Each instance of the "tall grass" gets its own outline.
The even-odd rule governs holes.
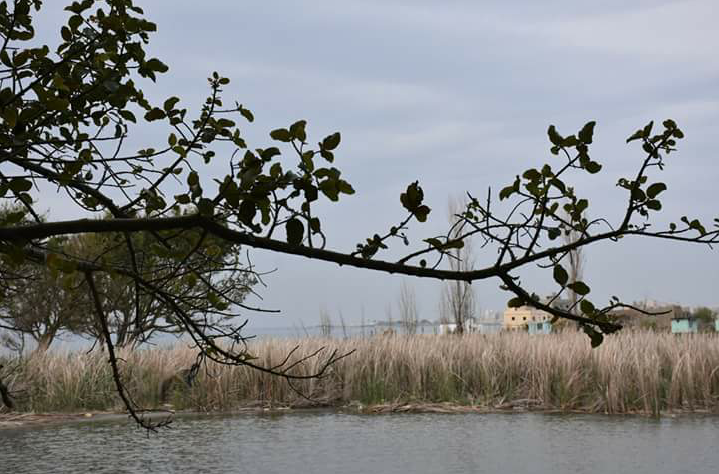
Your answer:
[[[284,380],[241,367],[209,365],[199,373],[191,387],[178,374],[193,363],[195,352],[185,347],[121,352],[123,376],[136,402],[147,409],[168,403],[177,409],[207,410],[229,410],[254,403],[279,406],[308,404],[307,397],[316,403],[341,404],[356,400],[365,404],[400,402],[448,402],[493,407],[511,406],[514,401],[525,400],[540,408],[610,413],[656,413],[679,410],[719,410],[719,337],[715,334],[686,336],[628,331],[607,338],[600,348],[592,350],[586,337],[578,333],[568,332],[545,336],[531,336],[521,333],[495,335],[435,336],[399,336],[341,340],[319,338],[296,340],[266,340],[255,343],[251,349],[261,363],[272,365],[282,360],[293,347],[299,344],[298,357],[322,347],[341,352],[356,351],[338,362],[323,379],[295,383],[302,395],[294,391]],[[16,393],[19,410],[28,411],[121,410],[106,358],[102,353],[85,354],[64,352],[39,355],[17,362],[16,370],[4,380]],[[318,361],[299,366],[300,374],[316,370]]]

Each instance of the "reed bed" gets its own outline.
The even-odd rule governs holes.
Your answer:
[[[505,408],[523,404],[542,409],[607,413],[656,413],[676,411],[719,411],[719,337],[713,333],[686,336],[625,331],[607,338],[600,348],[592,350],[587,337],[574,331],[544,336],[530,336],[525,333],[453,336],[382,336],[360,339],[335,339],[267,340],[257,342],[250,347],[258,362],[270,366],[279,362],[298,344],[298,358],[325,346],[326,351],[355,352],[335,364],[322,379],[294,382],[296,392],[285,380],[248,369],[210,364],[200,371],[190,387],[180,374],[194,362],[195,352],[178,344],[175,348],[121,351],[123,376],[137,405],[150,409],[170,405],[175,409],[207,411],[230,410],[248,406],[294,406],[363,404],[367,405],[441,402],[490,408]],[[5,361],[5,382],[14,390],[19,410],[36,412],[122,409],[115,391],[106,356],[101,353],[48,352],[17,361]],[[299,365],[296,373],[307,374],[318,368],[319,359]]]

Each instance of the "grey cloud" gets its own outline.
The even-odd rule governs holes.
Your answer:
[[[597,178],[577,177],[577,188],[590,198],[594,214],[616,217],[626,197],[615,185],[616,179],[633,171],[640,153],[623,142],[634,129],[653,119],[676,118],[688,137],[660,177],[669,184],[662,223],[688,212],[708,218],[717,214],[715,190],[719,173],[714,142],[719,121],[719,61],[713,50],[719,42],[719,14],[713,1],[495,2],[451,1],[343,1],[237,2],[228,0],[207,2],[139,1],[159,27],[151,42],[151,53],[168,61],[170,73],[149,89],[154,99],[174,94],[198,104],[206,93],[205,76],[215,69],[233,80],[226,94],[253,108],[258,121],[245,129],[250,142],[260,147],[269,143],[268,130],[306,117],[313,139],[339,129],[343,135],[337,163],[359,192],[337,205],[320,207],[332,247],[344,250],[401,218],[398,195],[409,182],[419,178],[434,209],[429,224],[411,229],[413,235],[432,235],[444,229],[446,198],[469,190],[482,197],[490,185],[495,192],[528,167],[555,160],[549,153],[545,131],[550,122],[570,134],[588,120],[598,120],[594,155],[606,168]],[[719,278],[716,254],[706,249],[627,240],[620,245],[604,245],[588,251],[587,271],[599,302],[613,293],[628,299],[648,298],[717,305],[715,283]],[[367,317],[382,318],[386,305],[395,299],[401,279],[294,258],[256,252],[255,262],[280,271],[266,278],[265,304],[288,311],[285,319],[257,319],[254,326],[317,322],[318,308],[343,309],[348,320],[357,321],[363,304]],[[439,282],[411,280],[418,290],[423,317],[435,319]],[[494,282],[479,283],[481,306],[499,309],[507,299]],[[530,269],[521,274],[539,292],[551,291],[551,282],[543,273]],[[141,131],[142,144],[153,140],[152,131]]]

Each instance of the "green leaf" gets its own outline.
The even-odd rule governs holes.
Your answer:
[[[416,219],[420,222],[426,222],[428,214],[430,213],[430,209],[429,207],[425,205],[421,205],[415,209],[413,213]]]
[[[219,118],[221,119],[217,119],[216,123],[218,127],[223,128],[229,128],[235,126],[235,122],[231,120],[224,118]]]
[[[451,240],[447,240],[449,241],[443,243],[440,239],[436,238],[429,238],[423,240],[433,247],[438,250],[446,250],[455,248],[459,249],[464,247],[464,241],[459,239]]]
[[[60,111],[64,110],[68,108],[70,104],[68,100],[60,98],[52,98],[44,102],[44,104],[48,110]]]
[[[423,240],[426,242],[436,249],[438,249],[442,248],[442,242],[437,238],[428,238]]]
[[[320,151],[320,155],[327,161],[331,163],[334,161],[334,154],[331,152],[324,149],[323,149],[321,150]]]
[[[136,123],[136,118],[134,114],[130,111],[126,110],[119,110],[119,115],[124,119],[131,122]]]
[[[259,153],[261,158],[266,161],[270,161],[273,157],[281,154],[280,150],[276,147],[270,147],[266,149],[265,149],[260,152]]]
[[[550,180],[550,184],[556,188],[564,194],[566,193],[566,186],[563,181],[557,178],[554,178]]]
[[[645,202],[646,207],[649,209],[656,211],[660,211],[662,207],[661,202],[657,200],[649,200]]]
[[[68,27],[64,26],[62,27],[61,28],[61,36],[64,41],[70,41],[72,38],[72,34],[71,30]]]
[[[583,313],[588,315],[592,315],[595,311],[595,307],[589,300],[583,299],[580,304],[580,308]]]
[[[162,119],[166,117],[166,115],[164,111],[158,108],[153,108],[145,114],[145,120],[150,121],[158,120]]]
[[[304,143],[306,139],[306,134],[305,130],[306,122],[305,120],[299,120],[290,126],[289,133],[296,139]]]
[[[517,297],[510,299],[506,305],[510,308],[518,308],[524,305],[524,300],[518,297]]]
[[[578,281],[567,285],[568,288],[578,295],[584,296],[590,292],[590,288],[584,283],[580,281]]]
[[[18,115],[18,110],[12,107],[8,106],[5,110],[0,113],[6,122],[9,127],[15,127],[17,123]]]
[[[351,195],[355,193],[355,191],[351,185],[347,182],[343,180],[339,179],[337,185],[339,192],[346,194]]]
[[[551,143],[557,147],[561,147],[564,141],[564,139],[557,131],[554,125],[550,125],[547,132]]]
[[[502,189],[499,194],[500,200],[510,197],[514,193],[519,191],[520,183],[520,179],[517,175],[513,184]]]
[[[542,175],[538,170],[534,169],[529,169],[524,172],[522,176],[526,179],[532,181],[540,179]]]
[[[198,280],[196,275],[192,273],[189,273],[185,278],[186,281],[190,289],[196,286]]]
[[[180,99],[176,97],[170,97],[164,102],[163,107],[163,108],[165,112],[169,112],[174,109],[175,105],[179,102]]]
[[[26,210],[22,210],[14,212],[9,212],[4,216],[4,220],[6,224],[16,224],[20,222],[25,218],[26,214]]]
[[[16,193],[20,193],[29,191],[32,187],[32,183],[30,180],[23,178],[13,178],[9,183],[9,187],[12,191]]]
[[[589,161],[584,165],[585,170],[591,174],[595,174],[599,172],[602,168],[602,165],[594,161]]]
[[[220,187],[220,196],[225,199],[226,203],[233,208],[238,208],[240,204],[240,191],[237,183],[233,180],[232,176],[226,176],[224,181]]]
[[[646,194],[649,199],[653,199],[659,194],[667,189],[667,187],[664,183],[658,182],[660,183],[655,183],[649,186],[646,191]]]
[[[591,343],[591,347],[596,348],[601,345],[603,341],[603,337],[602,333],[598,332],[593,328],[587,325],[583,325],[583,331],[590,337]]]
[[[509,185],[504,188],[500,191],[499,196],[500,200],[503,200],[510,197],[515,191],[515,186],[513,185]]]
[[[270,137],[275,140],[285,142],[290,142],[292,139],[292,135],[289,130],[282,128],[276,129],[270,132]]]
[[[151,71],[155,71],[163,73],[168,71],[168,66],[163,63],[163,62],[156,58],[153,58],[145,62],[144,67]]]
[[[304,191],[305,199],[309,202],[313,202],[317,200],[318,198],[318,189],[314,186],[308,183],[304,189]]]
[[[578,136],[579,140],[586,144],[591,144],[593,139],[594,128],[597,122],[593,121],[590,121],[583,126],[583,128],[579,131]]]
[[[337,132],[324,138],[320,145],[322,149],[330,151],[335,149],[339,145],[341,138],[340,134],[341,133]]]
[[[187,184],[192,187],[192,186],[196,186],[199,182],[199,176],[197,172],[193,171],[188,174],[187,180]]]
[[[271,177],[276,179],[280,177],[283,173],[282,166],[280,163],[275,163],[271,166],[270,171],[270,175]]]
[[[176,195],[174,196],[177,203],[182,204],[188,204],[190,203],[190,199],[188,195],[186,194],[179,194],[181,195]]]
[[[567,147],[573,147],[579,144],[579,142],[574,134],[567,137],[562,140],[562,146]]]
[[[254,116],[251,111],[245,108],[241,105],[239,105],[239,111],[242,116],[249,122],[253,122],[254,120]]]
[[[212,216],[214,212],[214,204],[212,200],[205,198],[201,198],[198,203],[197,206],[199,213],[204,216]]]
[[[639,202],[643,202],[646,200],[646,196],[644,192],[639,188],[634,186],[631,190],[631,198],[636,201]]]
[[[567,271],[560,265],[558,264],[554,266],[553,273],[554,280],[561,286],[565,286],[569,278]]]
[[[643,138],[643,130],[639,129],[641,130],[638,130],[626,140],[626,143]]]
[[[82,24],[83,20],[82,16],[78,15],[72,15],[68,21],[68,26],[69,26],[71,30],[75,31]]]
[[[647,139],[648,139],[651,133],[653,126],[653,121],[651,121],[643,128],[642,133],[642,138]]]
[[[588,207],[589,203],[587,199],[581,199],[579,200],[578,200],[575,206],[575,208],[578,213],[582,213]]]
[[[292,245],[297,246],[301,244],[304,236],[304,225],[299,219],[295,218],[290,218],[287,222],[285,226],[287,239],[288,244]]]
[[[400,200],[405,209],[413,213],[422,203],[424,196],[422,188],[419,185],[417,180],[408,186],[405,192],[400,195]]]
[[[698,219],[695,219],[690,222],[688,222],[689,227],[696,230],[702,234],[706,234],[706,230],[705,228]]]
[[[547,231],[549,239],[551,240],[555,240],[557,238],[561,235],[561,229],[559,228],[549,228]]]
[[[443,249],[459,249],[463,248],[465,244],[463,240],[459,239],[453,239],[455,240],[450,240],[446,242],[442,245]]]
[[[239,218],[241,222],[249,226],[251,226],[257,211],[256,204],[252,200],[248,199],[244,199],[241,203],[239,209]]]
[[[307,172],[312,173],[314,170],[314,165],[313,158],[314,154],[310,151],[309,151],[302,154],[301,157],[302,164],[303,164]]]
[[[337,187],[337,181],[333,179],[326,179],[319,183],[319,188],[330,200],[336,202],[340,198],[338,197],[339,191]]]

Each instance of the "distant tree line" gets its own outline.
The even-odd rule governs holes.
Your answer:
[[[221,298],[241,305],[257,280],[257,275],[240,261],[240,246],[214,238],[205,238],[201,244],[205,251],[193,253],[190,258],[198,260],[193,266],[203,270],[196,273],[184,274],[171,264],[171,251],[167,250],[165,255],[157,251],[147,233],[133,234],[130,238],[135,249],[134,262],[128,261],[123,234],[86,234],[56,237],[49,240],[47,246],[57,255],[73,254],[85,259],[125,267],[135,265],[148,280],[183,295],[179,303],[199,326],[221,325],[233,318],[229,302],[220,312],[213,306]],[[34,351],[45,352],[61,334],[71,334],[103,342],[104,335],[95,315],[86,280],[80,274],[63,272],[55,266],[41,266],[25,263],[18,266],[0,260],[0,270],[5,276],[0,282],[0,327],[3,331],[0,342],[5,347],[18,352],[23,352],[27,340],[34,341]],[[174,320],[172,308],[154,294],[137,290],[132,280],[124,275],[107,273],[95,279],[97,292],[108,315],[108,324],[117,347],[134,347],[160,333],[180,335],[184,327]],[[187,252],[197,243],[199,236],[190,234],[182,243],[178,242],[172,252]],[[7,207],[0,211],[0,219],[16,210]]]

